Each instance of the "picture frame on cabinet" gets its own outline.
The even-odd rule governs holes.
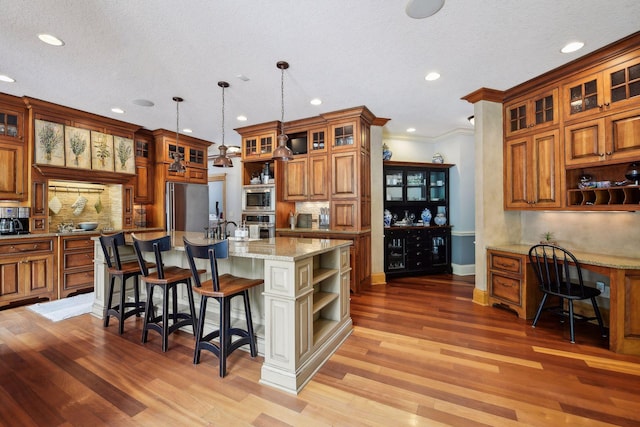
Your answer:
[[[36,119],[34,132],[35,136],[35,163],[59,166],[64,166],[65,162],[64,151],[64,125],[57,123]]]
[[[114,171],[114,161],[113,140],[113,136],[101,132],[91,131],[91,144],[92,166],[92,170]]]
[[[65,126],[64,132],[65,138],[65,152],[66,166],[69,167],[84,169],[91,169],[91,157],[90,134],[90,130],[69,126]]]
[[[114,166],[115,172],[135,174],[134,142],[133,139],[117,136],[113,136],[114,158]]]

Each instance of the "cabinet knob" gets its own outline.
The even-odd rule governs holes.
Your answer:
[[[599,155],[600,157],[604,157],[605,155],[605,153],[600,153]]]
[[[608,151],[610,152],[606,152],[607,157],[608,156],[611,156],[612,155],[612,151]]]

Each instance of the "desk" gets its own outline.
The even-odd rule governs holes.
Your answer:
[[[614,352],[635,355],[640,355],[640,259],[579,251],[568,248],[580,263],[582,268],[604,275],[609,279],[610,290],[609,349]],[[487,281],[489,297],[489,304],[503,304],[515,310],[521,318],[533,318],[541,297],[537,281],[529,263],[528,254],[531,245],[519,245],[487,246]]]

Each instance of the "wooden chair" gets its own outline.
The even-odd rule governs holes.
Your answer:
[[[119,320],[118,332],[121,336],[124,331],[124,320],[134,315],[138,318],[145,310],[145,301],[140,301],[139,284],[139,276],[141,272],[138,261],[122,262],[120,257],[119,248],[125,245],[124,233],[120,232],[112,235],[101,235],[99,239],[107,265],[107,269],[109,274],[109,286],[107,300],[107,304],[104,311],[104,327],[108,327],[111,315]],[[126,302],[126,283],[130,278],[134,278],[133,290],[134,296],[134,302]],[[119,303],[113,306],[113,300],[116,277],[120,282],[120,288]]]
[[[162,352],[166,351],[168,347],[168,336],[180,328],[191,324],[195,335],[196,320],[193,293],[191,289],[191,270],[175,266],[166,266],[162,259],[162,253],[172,249],[169,235],[148,240],[139,239],[132,233],[134,246],[142,276],[142,280],[146,283],[147,299],[142,336],[142,342],[146,344],[149,330],[157,331],[162,336]],[[180,313],[178,307],[177,286],[182,283],[186,285],[189,307],[189,313]],[[160,315],[154,315],[153,292],[156,287],[161,287],[163,292],[162,311]],[[145,262],[144,253],[153,253],[156,269],[151,273],[149,263]],[[169,308],[170,293],[172,302],[171,312]],[[172,321],[170,326],[168,320]]]
[[[207,350],[219,357],[219,375],[223,378],[226,374],[226,360],[229,355],[238,348],[249,343],[251,357],[257,356],[256,340],[254,334],[248,290],[265,282],[263,279],[250,279],[238,277],[228,274],[218,275],[217,259],[228,258],[228,240],[223,240],[213,244],[193,244],[183,238],[187,256],[194,280],[194,292],[201,294],[201,300],[196,337],[196,344],[193,364],[199,364],[201,350]],[[219,327],[205,336],[204,331],[207,302],[209,298],[215,298],[220,304]],[[230,312],[232,298],[240,296],[243,298],[247,330],[231,326]],[[200,273],[195,264],[195,259],[208,259],[212,278],[202,283]],[[232,341],[234,335],[241,338]],[[213,342],[214,338],[219,338],[217,343]]]
[[[575,343],[574,324],[574,319],[577,318],[582,321],[597,320],[603,337],[607,336],[599,309],[595,298],[600,295],[600,290],[584,285],[580,264],[573,254],[563,248],[547,244],[538,244],[529,249],[529,259],[543,293],[543,297],[531,326],[535,327],[543,310],[549,310],[569,318],[571,343]],[[574,313],[573,301],[587,299],[591,301],[595,315],[594,318]],[[544,307],[548,296],[559,297],[559,306]],[[564,300],[567,300],[568,312],[565,308]],[[575,268],[571,269],[572,264]]]

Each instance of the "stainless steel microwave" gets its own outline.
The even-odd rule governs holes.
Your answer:
[[[265,185],[249,185],[243,186],[242,195],[242,212],[274,212],[275,208],[276,200],[275,185],[271,184]]]

